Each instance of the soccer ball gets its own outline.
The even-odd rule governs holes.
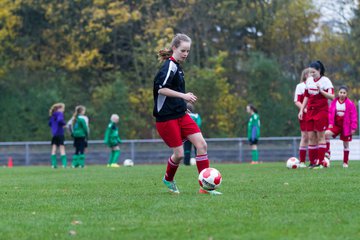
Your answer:
[[[123,165],[127,167],[131,167],[134,166],[134,162],[130,159],[125,159],[123,163]]]
[[[323,165],[325,168],[329,168],[330,166],[330,159],[326,157],[325,157],[323,161]]]
[[[217,188],[221,185],[222,179],[221,173],[216,169],[214,168],[206,168],[201,171],[198,178],[199,183],[201,187],[207,190],[213,190]]]
[[[286,163],[286,167],[289,169],[294,169],[299,168],[300,162],[296,157],[292,157],[288,159]]]
[[[196,159],[194,158],[190,158],[190,165],[196,165]]]

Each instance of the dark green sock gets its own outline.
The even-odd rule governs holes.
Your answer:
[[[114,150],[113,153],[114,151],[112,161],[111,163],[117,163],[118,161],[118,159],[120,155],[120,150]]]
[[[74,154],[72,160],[72,167],[74,167],[74,168],[79,166],[78,159],[78,155]]]
[[[252,161],[258,161],[258,150],[256,149],[257,150],[252,150],[251,154],[252,152]]]
[[[109,165],[112,164],[113,159],[114,155],[114,151],[112,150],[109,157],[108,163]]]
[[[66,155],[61,155],[62,166],[65,168],[67,167],[67,159]]]
[[[56,155],[51,155],[51,165],[52,167],[57,168],[57,160]]]
[[[79,156],[79,160],[78,161],[81,168],[83,168],[85,165],[85,154],[80,154]]]

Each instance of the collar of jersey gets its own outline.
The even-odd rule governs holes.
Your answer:
[[[177,63],[178,63],[174,57],[172,55],[169,59],[174,62]]]

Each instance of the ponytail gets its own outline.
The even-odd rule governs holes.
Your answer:
[[[83,112],[85,112],[86,108],[84,106],[80,105],[78,106],[76,106],[75,111],[72,118],[72,127],[74,128],[75,125],[77,121],[77,117]]]
[[[248,106],[253,112],[257,114],[258,112],[258,111],[253,104],[248,104]]]
[[[166,49],[162,49],[158,51],[158,60],[161,62],[166,60],[170,58],[171,57],[173,53],[172,49],[168,50],[170,49],[164,48]]]

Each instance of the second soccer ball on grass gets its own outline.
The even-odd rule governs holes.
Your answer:
[[[290,157],[287,161],[286,163],[286,167],[289,169],[295,169],[300,167],[300,161],[295,157]]]

